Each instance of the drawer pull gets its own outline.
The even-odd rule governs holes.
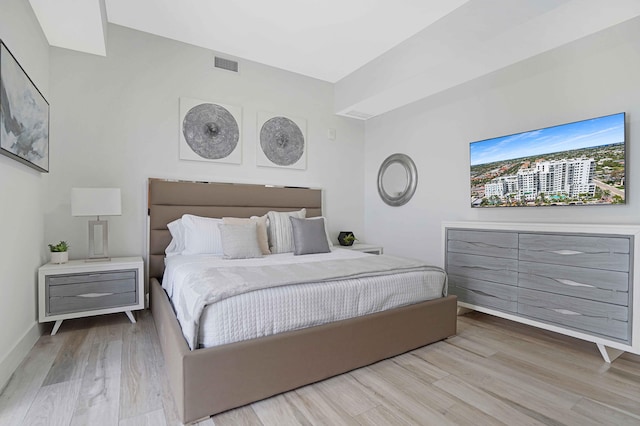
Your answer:
[[[113,293],[88,293],[84,294],[78,295],[78,297],[91,298],[95,298],[109,296],[115,294]]]
[[[570,280],[564,279],[556,279],[554,280],[558,282],[565,285],[577,287],[584,287],[595,288],[595,286],[581,283]]]
[[[489,244],[481,242],[469,242],[461,241],[464,243],[468,244],[472,246],[483,248],[492,248],[509,249],[509,247],[502,247],[498,245],[493,244]]]
[[[556,254],[565,256],[566,255],[571,255],[584,254],[584,252],[572,250],[554,250],[556,251],[551,251],[551,252]]]
[[[497,297],[495,296],[479,290],[470,290],[471,293],[479,295],[486,297],[491,297],[489,298]]]
[[[554,309],[552,310],[556,312],[565,315],[575,315],[579,316],[583,314],[580,314],[580,313],[565,309]]]
[[[459,268],[464,269],[476,270],[489,271],[500,271],[501,269],[480,265],[460,265]]]

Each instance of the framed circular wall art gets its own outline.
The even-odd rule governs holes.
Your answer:
[[[180,98],[180,159],[187,160],[219,162],[236,164],[240,164],[242,159],[241,138],[241,108],[234,106],[188,98]]]
[[[306,168],[306,153],[307,149],[306,138],[306,120],[298,117],[287,116],[287,117],[266,112],[258,112],[258,140],[256,158],[257,166],[276,167],[305,170]]]

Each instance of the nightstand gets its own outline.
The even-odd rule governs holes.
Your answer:
[[[345,249],[354,250],[377,255],[383,254],[383,248],[382,246],[360,243],[355,243],[350,246],[345,246],[337,245],[336,247]]]
[[[143,262],[142,257],[123,257],[104,261],[88,262],[84,260],[73,260],[63,264],[45,264],[38,269],[39,322],[57,321],[50,335],[56,334],[63,320],[119,312],[125,312],[132,323],[136,322],[131,311],[144,309]]]

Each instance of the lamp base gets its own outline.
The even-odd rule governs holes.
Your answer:
[[[108,220],[100,220],[98,216],[98,220],[92,220],[88,222],[89,230],[89,255],[87,261],[105,261],[110,260],[108,253]]]

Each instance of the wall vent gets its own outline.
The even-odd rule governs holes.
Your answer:
[[[234,72],[238,72],[238,62],[236,61],[231,60],[215,56],[214,61],[214,67]]]
[[[375,116],[374,115],[354,110],[352,110],[345,113],[343,114],[349,117],[359,119],[366,120],[371,118]]]

